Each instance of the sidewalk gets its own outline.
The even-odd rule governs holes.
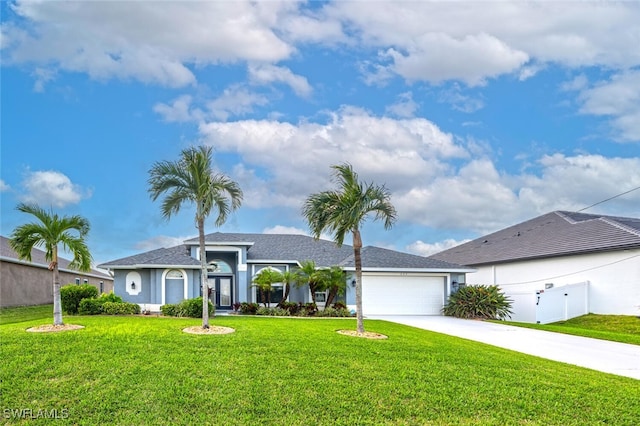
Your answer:
[[[516,351],[523,353],[604,372],[640,380],[640,346],[563,334],[474,320],[467,320],[442,316],[395,316],[373,315],[366,318],[383,320],[450,335]]]

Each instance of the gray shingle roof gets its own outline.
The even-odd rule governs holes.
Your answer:
[[[9,244],[9,238],[0,235],[0,255],[3,259],[19,261],[27,263],[26,261],[20,260],[18,255]],[[35,248],[33,248],[31,252],[31,263],[35,265],[48,267],[49,263],[46,259],[46,253],[42,250]],[[64,270],[73,270],[68,266],[72,261],[59,256],[58,261],[58,268]],[[107,279],[112,279],[112,277],[98,270],[93,269],[89,272],[80,274],[89,274]]]
[[[585,253],[621,250],[640,247],[640,219],[560,211],[555,211],[490,234],[431,256],[434,259],[471,266],[528,259],[553,257]]]
[[[188,247],[184,245],[181,245],[169,248],[162,248],[104,263],[98,266],[104,268],[112,268],[116,266],[122,267],[131,266],[131,267],[143,265],[151,266],[155,265],[160,266],[165,266],[169,265],[187,267],[200,267],[200,262],[189,255]]]
[[[346,268],[353,267],[353,246],[345,245],[338,247],[333,241],[317,240],[309,236],[288,234],[224,233],[216,232],[205,236],[205,240],[208,245],[248,246],[247,257],[249,262],[272,261],[294,262],[298,261],[313,260],[318,267],[325,267],[339,265]],[[465,268],[458,265],[401,252],[368,246],[362,249],[363,268],[414,269],[446,270],[457,271]],[[194,238],[186,241],[184,245],[168,249],[159,249],[106,263],[102,267],[149,265],[191,264],[197,266],[199,262],[189,256],[187,246],[198,245],[198,239]]]

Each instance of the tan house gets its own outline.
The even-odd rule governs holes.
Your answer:
[[[16,252],[11,248],[8,238],[0,236],[0,307],[36,305],[53,303],[52,272],[48,270],[48,262],[45,258],[45,252],[38,249],[32,249],[32,262],[19,260]],[[81,272],[69,268],[70,260],[59,258],[60,285],[75,284],[89,284],[95,286],[101,292],[109,292],[113,290],[113,278],[109,275],[94,269],[88,272]]]

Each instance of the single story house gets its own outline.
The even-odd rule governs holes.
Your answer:
[[[19,259],[17,253],[11,248],[8,237],[0,237],[0,307],[37,305],[53,303],[53,297],[52,272],[48,269],[49,263],[45,258],[45,252],[36,248],[31,251],[32,262],[28,262]],[[70,261],[59,256],[59,272],[61,285],[72,284],[89,284],[95,286],[101,292],[109,292],[113,290],[113,278],[107,274],[94,269],[88,272],[82,272],[69,268]]]
[[[209,286],[215,287],[215,306],[218,311],[230,310],[236,302],[261,302],[251,281],[259,271],[268,267],[283,271],[295,269],[305,260],[313,260],[317,267],[341,266],[346,272],[347,291],[344,299],[349,307],[355,305],[353,248],[348,245],[338,246],[333,242],[302,235],[279,234],[231,233],[216,232],[205,236]],[[406,314],[439,315],[453,285],[464,280],[464,276],[470,269],[442,261],[372,246],[362,248],[363,272],[363,314]],[[126,301],[139,304],[142,308],[157,311],[162,305],[200,296],[201,292],[198,238],[186,240],[182,245],[169,248],[161,248],[105,263],[99,266],[113,271],[115,292]],[[308,286],[291,289],[289,302],[310,302],[311,296]],[[276,286],[271,300],[278,301],[282,298],[283,286]],[[326,294],[318,293],[315,301],[321,306]]]
[[[570,284],[588,283],[588,292],[584,295],[587,312],[601,314],[640,315],[640,219],[563,211],[555,211],[481,237],[431,256],[431,259],[471,266],[475,271],[466,275],[467,284],[497,284],[508,295],[537,292],[539,297],[553,288],[571,289]],[[536,298],[534,303],[540,305],[540,299]],[[563,296],[568,296],[569,292],[565,291]],[[514,320],[519,313],[515,312]]]

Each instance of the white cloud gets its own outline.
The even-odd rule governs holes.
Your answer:
[[[251,188],[252,196],[245,194],[245,199],[255,207],[271,205],[299,206],[302,198],[320,186],[328,184],[330,165],[346,161],[351,162],[363,178],[386,182],[389,187],[404,188],[411,182],[428,180],[448,166],[437,160],[467,157],[467,151],[453,140],[452,136],[441,131],[433,123],[421,118],[397,120],[384,117],[376,117],[356,108],[346,107],[329,115],[329,121],[325,124],[301,122],[296,125],[283,122],[263,120],[247,120],[227,123],[213,122],[200,125],[200,131],[204,141],[222,151],[235,152],[241,155],[244,166],[238,168],[233,172],[244,180],[243,188]]]
[[[161,236],[157,236],[152,238],[138,242],[134,248],[137,250],[148,251],[161,248],[168,248],[177,246],[183,244],[184,241],[195,237],[193,236],[179,237]]]
[[[265,234],[283,234],[304,235],[309,235],[308,231],[299,228],[281,225],[277,225],[272,227],[266,228],[262,231]]]
[[[418,240],[406,246],[405,249],[410,253],[411,253],[423,256],[429,256],[470,241],[471,240],[466,239],[458,241],[453,239],[445,239],[445,240],[434,243],[425,242]]]
[[[483,100],[478,97],[474,97],[464,94],[462,89],[458,84],[454,84],[449,88],[441,91],[439,95],[439,102],[450,104],[454,110],[455,110],[467,113],[472,113],[484,108],[485,105]]]
[[[220,96],[213,100],[207,103],[207,107],[212,117],[223,121],[233,116],[241,116],[246,115],[254,111],[254,106],[263,106],[267,104],[268,100],[264,95],[250,91],[246,88],[238,85],[234,85],[224,90]]]
[[[261,84],[266,85],[277,82],[287,84],[298,96],[305,97],[310,96],[313,90],[306,78],[295,74],[288,68],[271,65],[250,65],[248,69],[251,82],[255,84]]]
[[[389,105],[386,109],[387,112],[392,115],[403,118],[410,118],[414,116],[417,109],[419,108],[419,104],[414,101],[413,97],[411,92],[406,92],[400,94],[396,103]]]
[[[70,204],[77,204],[82,198],[86,198],[90,196],[90,192],[82,189],[79,185],[73,184],[67,176],[57,171],[37,171],[33,172],[29,172],[23,181],[22,185],[25,191],[20,197],[23,202],[34,203],[45,206],[49,205],[60,208]]]
[[[162,116],[163,120],[167,122],[180,122],[199,121],[203,119],[204,114],[200,109],[191,107],[192,101],[192,97],[188,95],[182,95],[177,98],[170,104],[160,103],[156,103],[153,108],[154,112],[155,112]]]
[[[0,192],[4,192],[9,190],[10,188],[10,186],[2,179],[0,179]]]
[[[86,73],[96,79],[136,79],[143,82],[178,87],[195,84],[196,78],[188,66],[192,64],[197,66],[242,61],[276,62],[288,58],[296,49],[275,33],[281,21],[296,13],[297,4],[285,2],[256,3],[247,1],[221,2],[41,2],[18,1],[10,6],[31,31],[26,31],[14,23],[2,25],[4,63],[15,64],[31,63],[50,66],[67,71]]]
[[[40,93],[44,92],[45,85],[47,83],[55,78],[56,74],[54,70],[43,68],[37,67],[32,73],[32,75],[36,80],[34,84],[33,89],[35,92]]]
[[[636,27],[640,18],[640,4],[633,2],[469,2],[373,2],[365,8],[358,2],[333,2],[325,6],[327,15],[342,21],[349,30],[347,34],[360,45],[386,51],[389,56],[378,64],[369,64],[367,68],[374,71],[380,66],[412,81],[423,80],[435,83],[448,80],[458,80],[470,85],[482,84],[489,78],[515,73],[519,79],[529,78],[550,62],[573,68],[596,66],[614,69],[626,69],[640,64],[640,32],[628,30]]]
[[[613,129],[613,137],[621,141],[640,141],[640,71],[630,71],[613,75],[610,80],[598,82],[591,87],[585,88],[577,85],[582,81],[578,81],[572,86],[581,89],[579,99],[581,103],[580,112],[585,114],[610,117],[610,124]]]

